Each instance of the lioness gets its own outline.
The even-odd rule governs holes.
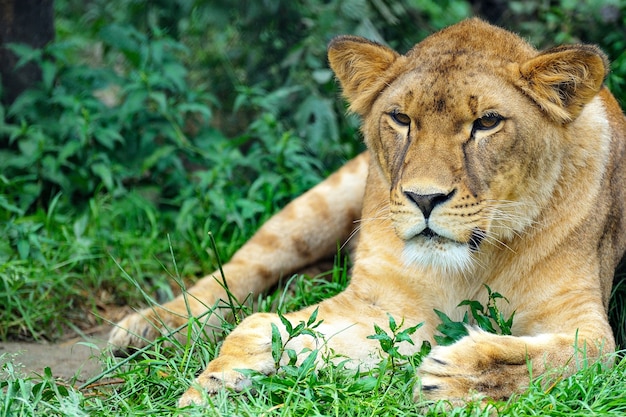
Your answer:
[[[451,346],[435,346],[420,367],[415,397],[459,399],[475,393],[500,400],[529,385],[529,365],[534,377],[554,368],[565,375],[576,369],[579,357],[596,358],[616,347],[606,314],[614,271],[626,248],[626,122],[621,109],[602,83],[609,69],[605,55],[593,45],[567,45],[539,52],[514,34],[473,18],[433,34],[403,56],[380,44],[352,36],[336,37],[327,48],[330,62],[352,111],[362,116],[362,130],[368,150],[269,220],[223,269],[231,291],[240,298],[273,285],[281,273],[287,273],[334,251],[337,239],[344,239],[352,232],[355,219],[361,219],[351,282],[344,292],[315,306],[285,316],[292,322],[306,321],[316,308],[323,323],[316,329],[327,337],[300,336],[287,346],[299,352],[306,348],[326,348],[366,366],[379,360],[378,342],[370,339],[374,323],[388,330],[388,314],[410,326],[424,323],[413,336],[414,344],[400,343],[402,353],[414,353],[424,340],[432,342],[438,321],[435,308],[460,321],[464,311],[456,306],[464,299],[485,300],[484,284],[507,296],[511,303],[500,305],[506,315],[516,312],[511,336],[492,335],[476,329]],[[242,389],[247,381],[236,369],[252,369],[270,374],[275,368],[271,353],[271,322],[287,335],[277,315],[256,313],[242,322],[225,340],[220,353],[181,398],[179,404],[203,403],[203,390],[213,394],[224,387]],[[119,347],[140,345],[160,332],[162,324],[176,326],[185,322],[188,310],[180,297],[160,309],[143,311],[124,319],[112,333],[110,342]],[[225,294],[211,275],[192,288],[188,297],[192,314],[200,314]]]

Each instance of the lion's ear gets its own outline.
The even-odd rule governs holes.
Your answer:
[[[567,123],[577,118],[583,108],[600,90],[608,71],[608,61],[604,53],[595,46],[585,45],[566,45],[547,50],[519,66],[520,77],[517,81],[519,87],[556,121],[560,123]]]
[[[400,57],[398,53],[387,47],[360,37],[350,36],[340,36],[333,39],[328,46],[328,58],[331,66],[343,89],[343,93],[350,104],[350,109],[356,113],[363,115],[367,112],[376,96],[385,86],[391,75],[389,70],[394,62]]]

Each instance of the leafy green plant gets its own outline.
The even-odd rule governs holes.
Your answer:
[[[398,344],[404,342],[414,345],[411,335],[415,333],[424,323],[420,323],[402,330],[403,325],[403,321],[398,325],[394,318],[388,314],[388,324],[391,335],[375,323],[374,328],[375,334],[368,336],[368,339],[378,340],[382,351],[388,356],[390,370],[394,371],[398,361],[406,361],[408,357],[400,353]],[[426,353],[431,349],[427,341],[422,345],[421,354]],[[383,358],[384,363],[388,358]]]
[[[301,321],[294,327],[289,320],[284,315],[279,312],[277,314],[287,333],[287,337],[284,341],[277,326],[273,322],[271,326],[271,334],[272,356],[274,360],[276,370],[292,369],[296,364],[298,357],[302,352],[297,352],[287,347],[290,341],[298,337],[305,335],[315,338],[319,338],[322,336],[315,330],[322,322],[317,320],[318,309],[315,309],[306,322]],[[317,353],[314,349],[303,362],[309,365],[303,367],[307,371],[314,363]],[[287,365],[281,365],[282,358],[286,354],[289,359]]]
[[[449,345],[469,334],[467,328],[471,324],[469,315],[478,327],[490,333],[499,334],[510,335],[515,313],[513,312],[507,319],[497,306],[497,300],[501,299],[507,302],[509,301],[498,292],[493,292],[489,286],[485,285],[488,295],[488,303],[484,307],[479,301],[473,300],[464,300],[457,307],[469,306],[469,311],[464,314],[463,318],[459,323],[452,320],[443,312],[436,310],[435,311],[442,323],[436,327],[442,335],[435,335],[436,342],[441,345]]]
[[[403,320],[399,325],[392,316],[388,314],[388,324],[390,333],[388,333],[382,328],[374,323],[374,334],[367,337],[379,342],[381,349],[385,354],[381,358],[380,363],[375,367],[374,372],[378,374],[365,376],[362,380],[364,382],[368,381],[372,388],[380,390],[391,387],[395,383],[402,383],[407,384],[414,380],[417,366],[421,363],[423,359],[431,350],[431,346],[429,342],[423,341],[419,351],[415,354],[410,356],[400,353],[400,343],[407,343],[415,345],[411,337],[424,323],[418,323],[417,325],[409,327],[403,329]]]
[[[13,45],[12,49],[22,57],[17,66],[33,60],[43,69],[43,79],[40,87],[26,91],[13,103],[0,123],[0,134],[9,140],[0,154],[5,176],[26,179],[13,185],[28,193],[7,190],[5,195],[16,199],[12,204],[25,212],[36,201],[45,206],[48,197],[60,191],[73,200],[91,196],[101,188],[116,196],[122,195],[129,186],[149,180],[152,184],[161,184],[166,194],[168,187],[180,187],[186,158],[202,157],[202,153],[185,134],[186,124],[193,120],[207,122],[211,116],[210,106],[215,103],[210,94],[190,87],[187,81],[187,70],[179,62],[185,47],[154,30],[150,37],[131,28],[113,24],[102,28],[98,38],[110,51],[106,54],[117,57],[123,63],[118,71],[111,67],[91,67],[74,63],[70,51],[78,46],[69,42],[53,43],[43,51],[32,50],[23,45]]]

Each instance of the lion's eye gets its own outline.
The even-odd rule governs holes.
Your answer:
[[[401,126],[406,127],[410,125],[411,121],[410,117],[404,113],[400,113],[396,111],[394,111],[390,113],[390,115],[394,122]]]
[[[473,124],[473,131],[480,130],[490,130],[496,128],[500,124],[504,117],[496,113],[488,113],[480,118],[475,120]]]

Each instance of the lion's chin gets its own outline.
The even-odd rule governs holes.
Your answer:
[[[453,274],[466,272],[470,270],[473,266],[472,250],[469,244],[462,243],[439,236],[431,237],[418,236],[405,242],[403,253],[403,260],[406,265],[410,267],[417,267],[434,269],[446,274]]]

